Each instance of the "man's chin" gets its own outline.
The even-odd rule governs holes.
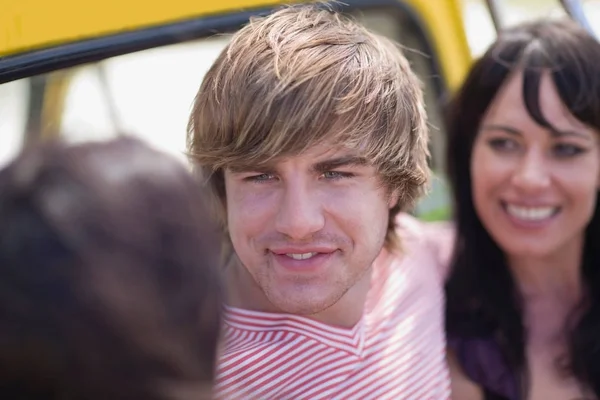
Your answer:
[[[304,297],[295,299],[294,296],[287,295],[281,294],[283,295],[271,296],[267,295],[272,304],[283,313],[299,315],[309,317],[320,314],[326,311],[336,304],[339,298],[333,298],[315,299],[314,297]]]

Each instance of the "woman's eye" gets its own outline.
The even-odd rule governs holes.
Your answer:
[[[570,144],[558,144],[553,147],[553,151],[554,155],[560,158],[566,158],[573,157],[582,153],[586,151],[586,150],[579,146],[574,145]]]
[[[500,151],[512,151],[517,149],[518,147],[518,143],[514,140],[506,138],[496,138],[488,141],[489,145],[494,149]]]

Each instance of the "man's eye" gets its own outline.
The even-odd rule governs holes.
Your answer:
[[[348,178],[354,176],[352,175],[354,174],[335,171],[327,171],[323,173],[323,177],[328,180],[337,180],[345,178]]]
[[[264,182],[269,181],[275,179],[275,175],[267,173],[263,173],[264,174],[253,175],[245,178],[243,179],[247,181],[258,182]]]

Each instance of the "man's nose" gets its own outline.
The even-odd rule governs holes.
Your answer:
[[[279,206],[276,223],[276,229],[281,233],[286,235],[291,239],[300,240],[308,238],[323,228],[325,224],[325,218],[323,214],[323,210],[319,195],[310,189],[308,183],[295,181],[295,182],[287,184]]]

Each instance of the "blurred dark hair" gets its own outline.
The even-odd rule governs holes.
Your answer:
[[[182,163],[132,138],[119,138],[111,141],[74,145],[52,142],[30,147],[0,172],[0,399],[25,399],[148,400],[205,398],[209,395],[214,375],[221,311],[221,289],[218,270],[220,239],[205,210],[201,190]]]
[[[553,129],[542,113],[540,107],[539,90],[542,73],[549,73],[563,104],[581,122],[600,131],[600,45],[589,33],[572,21],[540,21],[520,25],[502,32],[497,40],[473,66],[464,84],[448,108],[448,139],[447,169],[454,196],[457,241],[447,286],[446,327],[449,337],[492,337],[496,340],[511,368],[526,377],[525,333],[522,320],[521,300],[502,251],[489,235],[476,214],[473,202],[470,165],[473,145],[481,120],[500,89],[515,71],[523,71],[523,98],[529,114],[540,126]],[[570,370],[582,382],[587,384],[600,396],[600,267],[600,219],[597,205],[593,218],[587,229],[582,272],[587,294],[577,321],[570,335]]]

